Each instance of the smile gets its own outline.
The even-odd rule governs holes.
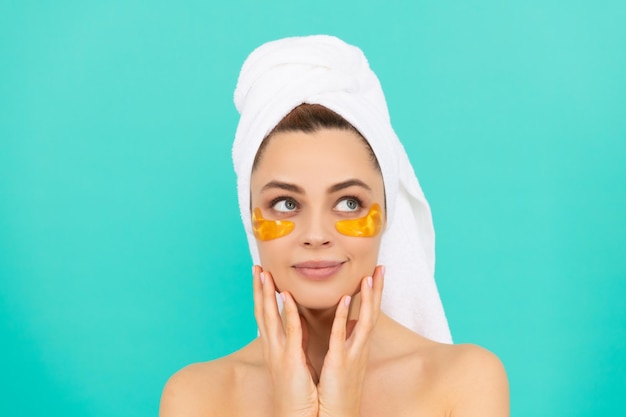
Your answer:
[[[320,281],[328,279],[338,272],[346,261],[308,261],[293,265],[292,267],[301,275],[306,278],[311,280]]]

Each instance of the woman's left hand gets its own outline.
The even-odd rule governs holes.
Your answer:
[[[348,316],[350,300],[349,296],[342,297],[336,311],[329,342],[329,349],[323,364],[318,387],[319,409],[318,417],[355,417],[360,415],[360,407],[369,349],[370,336],[379,316],[383,285],[383,266],[377,266],[372,277],[365,277],[361,283],[361,303],[357,321],[348,321]]]

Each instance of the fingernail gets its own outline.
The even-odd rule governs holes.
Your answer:
[[[264,284],[265,280],[265,274],[266,273],[262,272],[260,274],[260,279],[262,284]]]
[[[386,269],[384,265],[382,265],[381,268],[381,272],[384,277],[385,273]]]
[[[285,299],[286,297],[284,292],[281,292],[280,294],[281,300],[282,298],[283,303],[285,303]]]
[[[351,300],[351,296],[346,296],[344,300],[345,305],[348,306],[350,305]]]
[[[374,287],[373,286],[373,280],[371,276],[369,277],[367,277],[367,283],[370,288]]]

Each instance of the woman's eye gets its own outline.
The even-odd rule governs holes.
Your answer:
[[[360,202],[356,199],[352,198],[347,198],[342,200],[336,205],[335,209],[339,211],[348,212],[353,212],[358,210],[361,206]]]
[[[295,201],[288,199],[285,199],[278,201],[272,206],[273,210],[275,210],[279,212],[291,212],[296,210],[297,209],[297,205]]]

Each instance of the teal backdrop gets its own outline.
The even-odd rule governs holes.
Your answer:
[[[189,363],[214,359],[240,347],[256,336],[250,288],[250,260],[238,213],[230,150],[238,116],[231,101],[239,69],[248,52],[263,42],[286,36],[321,33],[334,34],[363,49],[382,82],[396,131],[404,143],[433,210],[437,239],[437,281],[456,343],[477,343],[495,352],[504,361],[511,384],[512,416],[626,416],[626,28],[625,1],[451,1],[167,1],[0,1],[0,416],[156,416],[162,387],[172,373]]]

